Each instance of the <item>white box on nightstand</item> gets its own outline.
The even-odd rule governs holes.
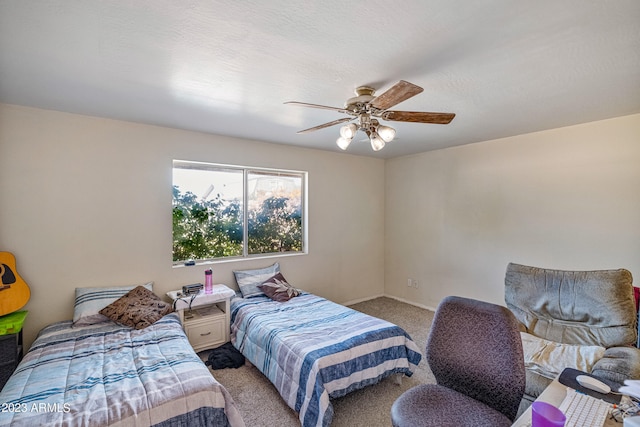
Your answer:
[[[229,341],[230,319],[230,298],[235,295],[234,291],[224,285],[214,285],[212,294],[206,294],[202,289],[198,294],[183,296],[180,291],[171,291],[167,293],[180,317],[183,327],[191,345],[196,352],[217,347]]]

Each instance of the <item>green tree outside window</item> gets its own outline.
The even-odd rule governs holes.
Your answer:
[[[176,161],[174,165],[173,208],[173,261],[177,263],[189,260],[206,260],[219,258],[287,252],[304,252],[303,173],[279,172],[255,170],[248,170],[243,176],[243,194],[247,195],[246,204],[240,196],[233,197],[211,190],[226,185],[222,181],[227,178],[220,169],[209,165],[200,169],[184,162]],[[185,178],[176,178],[176,162],[178,167],[194,169],[197,176],[207,177],[207,171],[218,172],[208,177],[218,181],[211,184],[208,190],[201,195],[196,194],[197,185]],[[247,229],[245,234],[245,215]]]

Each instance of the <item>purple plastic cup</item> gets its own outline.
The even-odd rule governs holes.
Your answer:
[[[540,401],[536,401],[531,404],[532,412],[532,427],[563,427],[565,424],[566,418],[563,412],[554,406],[545,402]]]

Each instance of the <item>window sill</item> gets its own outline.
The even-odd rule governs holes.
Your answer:
[[[304,252],[288,253],[282,253],[262,255],[252,255],[245,257],[231,257],[211,260],[197,261],[196,260],[195,264],[187,265],[183,262],[173,264],[171,268],[185,268],[218,264],[230,263],[235,262],[242,262],[257,259],[266,259],[301,256],[308,255],[308,252]]]

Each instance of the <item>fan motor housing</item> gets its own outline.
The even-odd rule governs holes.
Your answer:
[[[366,109],[367,105],[375,98],[374,94],[376,89],[366,86],[359,86],[355,91],[356,97],[349,98],[345,103],[345,109],[354,112],[361,112]]]

